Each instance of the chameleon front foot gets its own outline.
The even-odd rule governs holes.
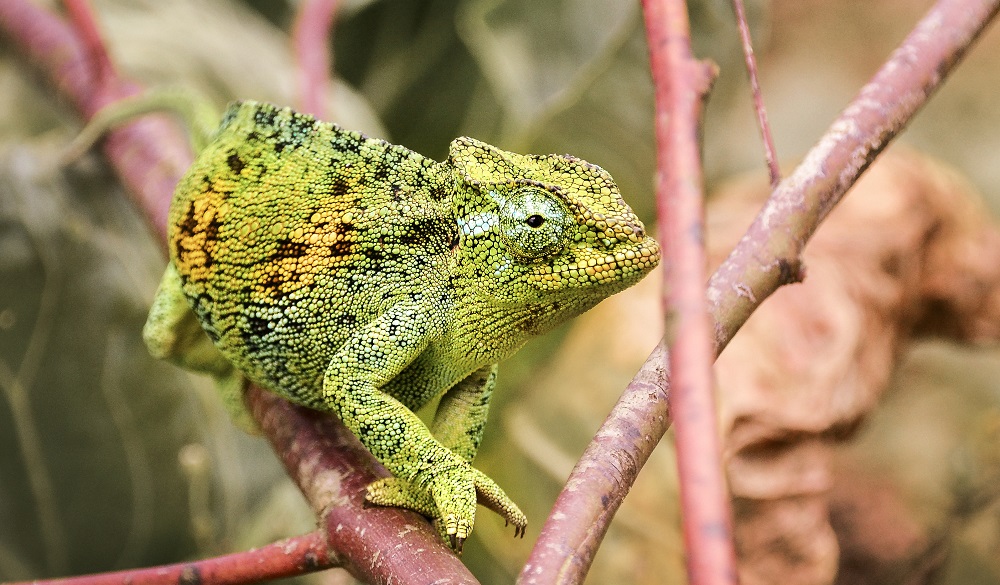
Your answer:
[[[456,552],[461,553],[464,542],[472,531],[472,519],[461,518],[455,514],[441,515],[438,506],[430,492],[416,488],[408,481],[393,476],[370,483],[366,489],[366,504],[382,506],[398,507],[412,510],[432,520],[433,524],[443,541],[449,544]]]
[[[517,506],[488,476],[472,467],[457,469],[434,478],[426,490],[419,489],[408,481],[395,477],[384,478],[371,483],[366,490],[366,503],[371,505],[399,507],[415,511],[433,520],[434,525],[443,540],[456,552],[461,553],[465,542],[473,530],[475,515],[475,506],[479,503],[496,512],[515,528],[515,537],[523,537],[526,529],[527,519]]]
[[[518,507],[493,480],[480,471],[470,466],[466,466],[438,476],[431,482],[430,491],[440,513],[441,528],[448,541],[456,551],[461,552],[463,543],[472,532],[475,515],[475,506],[480,503],[502,516],[506,523],[515,525],[515,537],[523,537],[526,529],[527,519]]]

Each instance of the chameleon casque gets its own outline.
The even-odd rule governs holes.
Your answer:
[[[659,248],[621,196],[608,172],[572,156],[512,154],[470,138],[454,139],[446,161],[436,162],[407,149],[267,104],[247,101],[230,105],[219,127],[176,188],[169,212],[169,261],[143,335],[153,355],[214,376],[236,421],[254,427],[241,404],[246,378],[298,404],[335,413],[394,476],[368,485],[366,499],[373,504],[410,508],[432,518],[452,547],[460,550],[473,527],[477,501],[500,514],[522,537],[527,523],[524,514],[491,479],[471,465],[481,440],[498,362],[513,354],[522,344],[642,279],[659,261]],[[412,412],[443,393],[430,428]]]

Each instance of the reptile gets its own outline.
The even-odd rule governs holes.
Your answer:
[[[477,502],[499,513],[523,538],[527,517],[493,480],[471,465],[482,438],[498,364],[525,343],[642,279],[659,261],[659,249],[604,169],[569,155],[519,155],[468,137],[455,138],[443,163],[406,149],[266,102],[234,102],[176,187],[168,214],[169,261],[142,333],[152,355],[213,376],[234,419],[246,429],[255,428],[242,400],[248,380],[299,405],[335,413],[392,475],[368,485],[366,503],[412,509],[432,519],[447,543],[460,552],[474,525]],[[424,424],[413,412],[438,395],[440,402],[431,424]]]

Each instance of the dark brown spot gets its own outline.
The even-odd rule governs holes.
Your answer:
[[[249,325],[248,333],[258,338],[263,337],[271,331],[269,320],[255,315],[248,316],[248,327]]]
[[[438,240],[443,231],[440,220],[432,218],[420,218],[414,220],[407,225],[405,231],[399,236],[399,242],[408,246],[414,246]]]
[[[334,318],[334,322],[339,326],[344,328],[348,328],[353,326],[357,324],[358,320],[356,316],[352,314],[348,313],[342,313]]]
[[[235,174],[239,174],[245,166],[245,164],[238,154],[232,152],[227,159],[227,163],[230,168]]]
[[[272,106],[265,104],[261,104],[253,116],[256,124],[264,126],[273,126],[277,112],[277,110]]]
[[[436,201],[444,201],[447,195],[447,191],[440,185],[432,185],[429,189],[429,194],[431,198]]]
[[[352,252],[352,246],[351,242],[340,240],[329,246],[331,256],[336,257],[344,257],[349,256]]]
[[[320,563],[315,552],[310,551],[305,554],[303,558],[302,565],[305,570],[310,571],[320,568]]]
[[[330,192],[337,197],[345,197],[352,191],[352,183],[340,174],[336,173],[331,173],[331,179]]]
[[[790,284],[800,282],[804,279],[804,266],[799,262],[792,262],[783,258],[778,260],[780,280],[783,284]]]
[[[219,230],[221,226],[217,212],[205,228],[205,244],[203,249],[205,256],[204,265],[206,268],[211,267],[214,263],[212,252],[215,248],[214,244],[217,242]]]
[[[374,169],[373,174],[373,179],[377,182],[384,182],[389,176],[392,167],[386,160],[382,160],[380,164]]]
[[[277,249],[271,254],[270,258],[274,260],[279,260],[285,258],[297,258],[306,255],[309,245],[302,242],[298,242],[288,239],[279,240]]]
[[[385,256],[384,252],[380,249],[373,247],[367,247],[362,250],[362,254],[370,260],[377,262],[383,259]]]
[[[191,236],[195,234],[198,223],[193,203],[189,203],[187,211],[186,211],[184,220],[177,225],[179,227],[182,234],[186,236]]]
[[[278,272],[274,271],[268,274],[266,279],[261,284],[270,295],[274,296],[279,294],[282,286],[286,281],[280,277]]]

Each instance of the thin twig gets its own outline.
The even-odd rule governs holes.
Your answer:
[[[720,352],[757,306],[782,285],[801,278],[797,255],[823,218],[878,153],[899,133],[945,78],[1000,9],[1000,0],[939,0],[827,132],[806,159],[789,177],[783,180],[737,248],[711,278],[708,293],[710,313],[715,324],[716,353]],[[671,420],[666,397],[670,385],[663,365],[665,350],[662,342],[651,353],[587,448],[559,496],[520,578],[524,583],[578,583],[584,578],[607,527],[648,457],[669,426]]]
[[[745,62],[750,83],[753,101],[764,149],[766,162],[769,170],[770,182],[772,189],[776,188],[781,179],[780,169],[763,99],[759,81],[757,66],[743,0],[733,0],[733,4],[745,59]]]
[[[300,109],[320,119],[326,119],[326,99],[331,77],[330,45],[332,40],[334,19],[337,8],[337,0],[305,0],[300,6],[293,27],[292,38],[297,64],[297,79],[300,96]]]

